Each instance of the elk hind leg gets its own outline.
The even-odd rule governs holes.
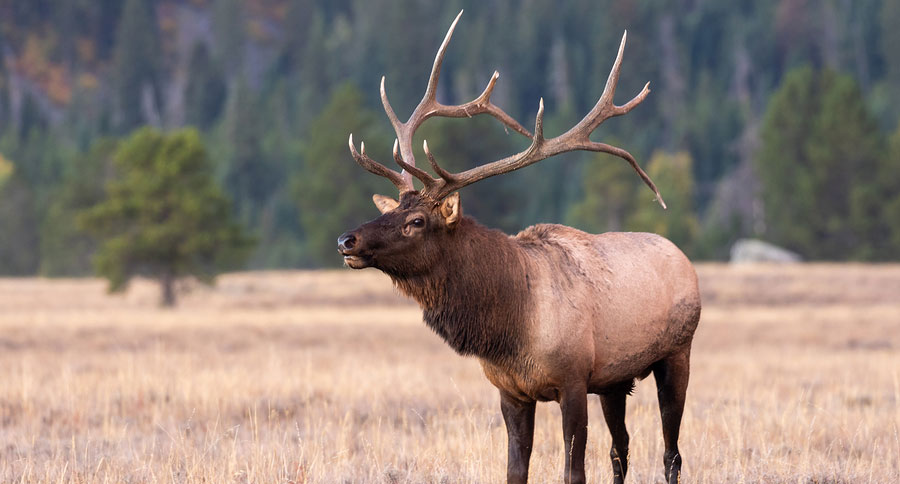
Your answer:
[[[612,464],[614,484],[623,484],[628,469],[628,455],[629,435],[626,428],[625,421],[626,398],[632,385],[628,384],[628,388],[622,388],[599,394],[606,423],[612,437],[612,443],[610,454]]]
[[[676,484],[680,482],[682,459],[678,447],[678,440],[681,421],[684,408],[686,391],[689,378],[689,364],[690,348],[658,362],[652,367],[657,386],[665,449],[664,456],[665,475],[667,484]]]

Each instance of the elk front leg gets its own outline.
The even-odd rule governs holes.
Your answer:
[[[582,387],[566,388],[561,394],[560,403],[562,414],[566,460],[565,467],[565,476],[564,483],[569,484],[581,484],[585,483],[584,461],[586,444],[588,419],[587,410],[587,399],[586,388]]]
[[[523,484],[527,482],[529,463],[532,447],[536,401],[521,401],[501,391],[501,411],[506,425],[508,436],[508,457],[507,484]]]

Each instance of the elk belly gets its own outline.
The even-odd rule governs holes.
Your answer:
[[[485,359],[479,359],[486,378],[499,390],[524,401],[534,400],[539,401],[559,401],[559,388],[555,385],[549,383],[546,378],[541,378],[536,368],[528,369],[520,368],[515,370],[505,366],[495,364]]]

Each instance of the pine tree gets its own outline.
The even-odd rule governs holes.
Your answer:
[[[52,195],[50,203],[41,225],[40,240],[41,257],[39,273],[45,276],[83,276],[91,274],[90,258],[97,249],[97,244],[93,237],[82,231],[76,221],[79,213],[101,202],[105,197],[104,189],[106,174],[112,166],[112,158],[118,146],[117,140],[101,138],[94,143],[89,151],[71,160],[64,178]]]
[[[899,127],[891,137],[885,158],[878,171],[878,183],[880,202],[883,206],[883,211],[880,219],[885,230],[885,239],[878,244],[878,257],[883,260],[900,260],[900,129]]]
[[[226,97],[226,85],[223,74],[217,63],[213,60],[209,50],[205,43],[199,42],[195,46],[192,52],[188,75],[188,82],[185,94],[185,110],[187,123],[205,129],[209,128],[220,116]]]
[[[872,245],[872,237],[877,238],[878,200],[869,191],[876,179],[879,153],[882,143],[878,126],[867,111],[858,87],[850,77],[827,70],[817,71],[805,66],[791,71],[769,103],[762,130],[762,146],[757,157],[757,169],[762,182],[766,224],[766,236],[812,259],[873,258],[877,251]]]
[[[18,276],[32,275],[37,271],[40,255],[38,249],[39,238],[38,231],[38,221],[35,208],[34,193],[22,177],[13,172],[0,187],[0,226],[2,231],[0,247],[0,274]]]
[[[216,0],[213,6],[213,30],[216,48],[214,52],[219,63],[223,66],[229,81],[238,78],[243,64],[246,39],[245,22],[246,18],[241,0]]]
[[[635,198],[636,185],[635,176],[631,167],[617,159],[612,159],[607,155],[593,154],[586,163],[582,177],[583,198],[570,207],[567,222],[583,230],[593,233],[624,230],[625,218],[630,211]]]
[[[213,283],[216,274],[226,267],[237,265],[244,260],[251,241],[231,216],[231,204],[219,186],[214,183],[210,163],[197,130],[191,129],[165,134],[150,128],[142,128],[121,143],[114,157],[116,176],[107,186],[106,199],[83,212],[77,222],[100,240],[101,246],[94,260],[96,272],[109,280],[110,291],[122,291],[133,276],[142,275],[159,280],[163,305],[170,306],[175,303],[175,283],[179,278],[193,276],[206,283]]]
[[[119,117],[117,125],[121,132],[128,132],[150,120],[147,115],[153,117],[161,104],[159,98],[159,85],[161,73],[161,52],[156,23],[156,17],[151,6],[147,0],[127,0],[118,25],[115,45],[113,70],[115,90],[115,100]]]
[[[316,10],[312,0],[291,0],[285,16],[285,24],[286,32],[281,49],[279,61],[279,69],[283,75],[291,75],[300,70],[302,63],[313,15]],[[308,67],[312,69],[313,65]]]
[[[691,156],[686,152],[672,154],[656,151],[647,165],[647,173],[656,183],[668,206],[667,211],[661,208],[647,189],[642,187],[634,192],[634,209],[628,218],[626,225],[628,230],[653,232],[668,238],[688,254],[692,253],[699,230],[699,224],[693,202],[695,194]]]
[[[225,169],[224,186],[233,197],[239,218],[245,225],[256,228],[258,222],[257,218],[263,206],[272,195],[282,176],[278,166],[274,165],[267,157],[263,149],[263,138],[266,131],[268,119],[262,115],[263,109],[257,97],[242,81],[233,89],[224,126],[225,142],[229,146],[228,154],[224,157]]]
[[[387,134],[375,127],[379,125],[375,114],[364,107],[361,94],[355,86],[348,83],[337,87],[323,111],[310,125],[302,151],[303,166],[292,182],[292,192],[299,208],[301,228],[305,238],[306,265],[314,267],[335,266],[342,262],[335,249],[335,240],[343,232],[354,227],[377,213],[371,199],[373,192],[396,196],[396,189],[382,178],[365,171],[355,163],[347,148],[347,137],[352,132],[355,142],[365,141],[367,153],[386,162],[391,159],[386,144]]]
[[[9,161],[0,153],[0,190],[3,186],[12,175],[15,169],[13,163]]]

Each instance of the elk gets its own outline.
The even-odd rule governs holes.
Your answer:
[[[627,160],[666,208],[656,186],[627,151],[588,138],[605,119],[625,114],[646,98],[650,84],[622,107],[613,103],[627,33],[623,35],[617,56],[599,101],[580,122],[560,136],[546,140],[542,131],[543,103],[541,99],[533,134],[489,100],[499,74],[495,71],[482,95],[464,105],[442,105],[435,97],[442,61],[460,12],[438,50],[423,98],[406,122],[399,121],[387,98],[383,76],[380,89],[383,106],[397,134],[392,155],[402,171],[395,171],[368,157],[362,143],[358,152],[351,133],[349,143],[352,156],[363,169],[389,179],[399,189],[399,200],[376,194],[372,199],[382,215],[338,237],[338,248],[347,266],[354,269],[374,267],[389,275],[399,290],[419,302],[425,323],[459,354],[477,356],[489,381],[499,389],[502,413],[508,433],[507,483],[527,483],[536,402],[555,401],[561,406],[565,449],[565,483],[585,483],[584,460],[587,432],[587,394],[598,394],[613,443],[610,453],[615,483],[623,483],[628,467],[629,436],[625,424],[626,396],[632,392],[635,380],[655,374],[664,440],[664,471],[668,484],[679,483],[682,462],[677,443],[688,381],[691,341],[701,315],[697,276],[689,260],[674,244],[659,235],[644,233],[606,233],[595,236],[563,225],[543,224],[532,226],[513,236],[483,226],[461,212],[459,189],[483,179],[516,170],[560,153],[583,150],[613,154]],[[511,129],[531,139],[530,146],[520,153],[457,173],[448,172],[436,162],[425,141],[422,146],[437,179],[415,165],[411,141],[417,128],[431,116],[468,117],[489,114]],[[424,185],[420,191],[413,188],[413,175]]]

